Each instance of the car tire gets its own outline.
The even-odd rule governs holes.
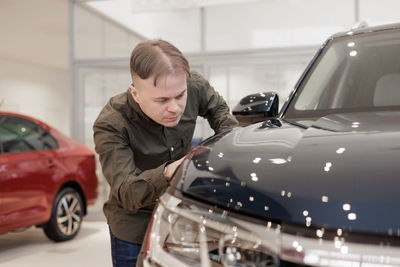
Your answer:
[[[84,208],[82,199],[80,195],[75,189],[71,188],[63,188],[57,195],[53,204],[51,216],[50,221],[45,225],[44,230],[47,237],[52,240],[58,242],[70,240],[76,236],[80,228],[83,216],[83,212]]]

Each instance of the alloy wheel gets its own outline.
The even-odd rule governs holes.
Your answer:
[[[64,195],[58,203],[57,208],[57,224],[60,231],[66,236],[70,236],[77,232],[79,228],[81,222],[82,212],[81,202],[75,194],[69,193]]]

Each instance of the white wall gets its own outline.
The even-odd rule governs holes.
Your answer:
[[[122,24],[130,28],[149,39],[161,38],[172,42],[181,50],[187,52],[197,52],[201,50],[200,29],[200,11],[197,9],[188,9],[169,11],[134,13],[135,8],[130,0],[107,0],[101,1],[88,2],[88,5],[107,16],[112,17],[117,20]]]
[[[67,70],[69,65],[69,7],[68,0],[0,0],[0,31],[1,35],[0,52],[0,58],[4,58],[48,66]]]
[[[85,5],[76,5],[75,12],[75,27],[76,31],[74,32],[75,50],[75,59],[83,60],[88,59],[121,58],[127,58],[136,44],[141,41],[145,40],[145,38],[134,32],[118,24],[114,23],[97,12],[92,8],[88,7]]]
[[[151,39],[158,38],[162,38],[174,43],[180,50],[187,52],[197,52],[201,50],[200,27],[200,11],[197,9],[191,9],[187,10],[167,11],[162,12],[150,13],[134,14],[133,17],[132,23],[135,29],[144,35]]]
[[[26,114],[37,118],[53,126],[69,136],[70,124],[70,100],[69,89],[70,79],[68,71],[12,60],[0,59],[0,101],[4,103],[0,106],[0,110],[16,112]]]
[[[365,20],[369,19],[374,24],[382,24],[396,22],[400,22],[400,1],[396,0],[360,0],[360,20]]]
[[[53,126],[69,136],[70,130],[70,103],[69,48],[69,0],[0,0],[0,30],[1,34],[0,55],[0,99],[3,103],[0,110],[4,110],[22,113],[35,117]]]
[[[354,2],[347,0],[280,0],[278,1],[270,1],[212,7],[206,9],[206,50],[212,51],[217,50],[230,50],[273,47],[292,46],[319,44],[332,34],[338,31],[346,29],[354,23]]]
[[[355,10],[355,0],[266,0],[246,3],[204,7],[205,31],[205,51],[219,51],[288,46],[309,45],[316,45],[321,43],[330,35],[336,32],[349,29],[354,25],[358,16],[359,20],[373,19],[373,24],[400,21],[400,0],[359,0],[359,11]],[[162,38],[170,41],[184,52],[199,52],[201,48],[201,36],[200,32],[201,22],[200,12],[198,8],[137,13],[132,13],[135,9],[130,0],[104,0],[89,2],[91,6],[108,16],[113,16],[123,24],[149,38]]]

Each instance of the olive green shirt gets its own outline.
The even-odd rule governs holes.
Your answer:
[[[112,233],[118,238],[129,242],[141,244],[155,204],[157,199],[167,186],[167,181],[163,174],[166,162],[180,159],[190,150],[197,117],[201,116],[207,119],[212,129],[217,133],[229,130],[237,125],[236,119],[229,113],[229,109],[225,101],[201,75],[192,71],[187,83],[187,102],[185,110],[178,125],[174,127],[165,127],[155,122],[142,112],[139,106],[128,91],[112,97],[100,113],[93,126],[95,149],[98,154],[104,175],[110,186],[109,198],[105,203],[103,209]]]

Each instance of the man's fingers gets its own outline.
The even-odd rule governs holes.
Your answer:
[[[178,160],[168,165],[164,176],[168,179],[170,179],[175,171],[182,162],[186,159],[187,155],[185,155],[185,156]]]

